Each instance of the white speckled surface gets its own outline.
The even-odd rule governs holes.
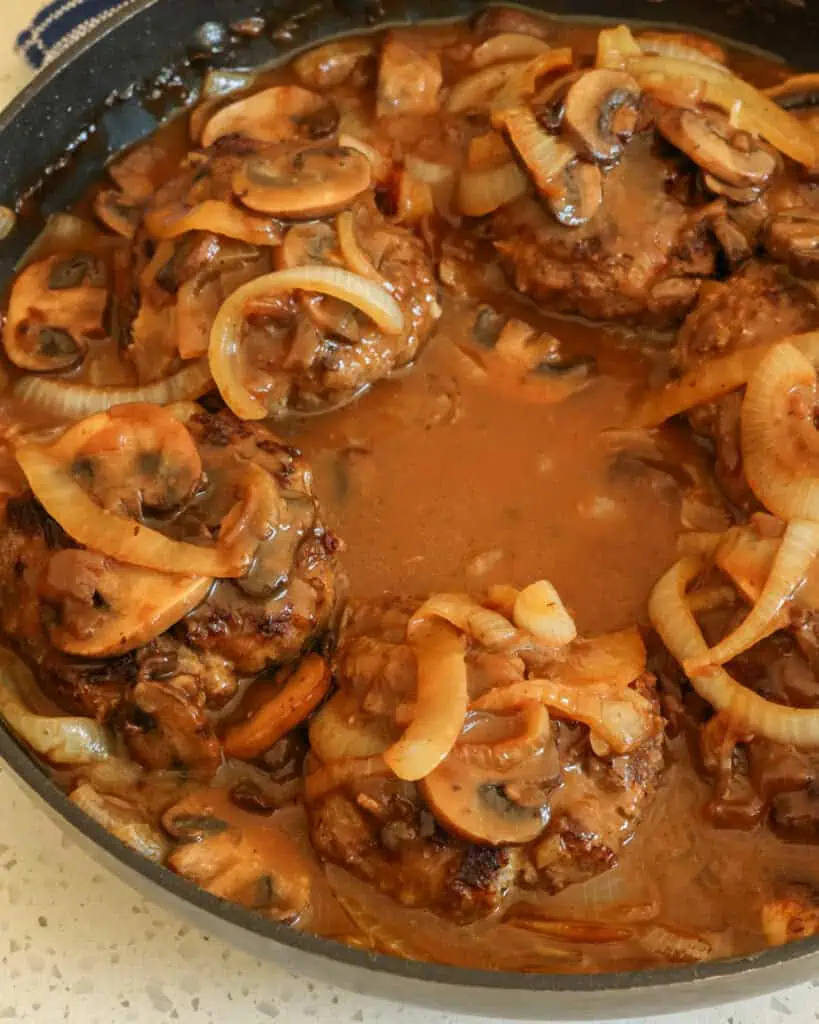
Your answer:
[[[265,1024],[273,1020],[288,1024],[306,1021],[331,1024],[466,1024],[479,1018],[455,1018],[362,998],[299,978],[238,952],[188,926],[142,898],[100,868],[68,840],[18,790],[0,768],[0,1022],[24,1020],[28,1024],[155,1024],[171,1020],[186,1024]],[[819,981],[782,993],[709,1012],[663,1017],[668,1024],[812,1024],[819,1019]],[[0,108],[28,81],[28,70],[10,51],[13,37],[43,0],[0,0]]]

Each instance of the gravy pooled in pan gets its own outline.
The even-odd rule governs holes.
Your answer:
[[[497,969],[586,972],[690,962],[756,951],[819,931],[819,644],[819,453],[815,424],[819,315],[819,137],[802,80],[780,67],[692,35],[583,26],[495,8],[472,23],[400,30],[331,42],[253,80],[222,77],[191,112],[119,159],[77,212],[54,216],[10,285],[3,324],[0,405],[0,716],[51,769],[72,800],[124,842],[216,895],[298,928],[397,956]]]

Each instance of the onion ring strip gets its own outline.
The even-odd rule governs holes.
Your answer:
[[[154,530],[102,508],[96,504],[73,478],[69,470],[48,452],[36,446],[25,446],[16,451],[16,458],[35,495],[46,510],[74,540],[90,549],[131,564],[164,572],[225,578],[238,578],[247,572],[247,554],[220,547],[208,548],[173,540]]]
[[[467,677],[464,640],[449,624],[435,619],[417,627],[410,638],[410,644],[414,650],[417,664],[417,694],[415,716],[400,739],[386,750],[383,756],[385,762],[398,778],[409,781],[417,781],[434,771],[455,746],[463,726],[468,704]]]
[[[338,214],[336,221],[336,228],[341,254],[349,270],[363,277],[367,278],[384,287],[386,286],[386,281],[360,246],[356,233],[354,215],[349,209]]]
[[[736,681],[720,666],[712,666],[688,676],[697,693],[719,712],[724,712],[739,730],[777,742],[803,748],[819,747],[819,710],[787,707],[765,699]],[[648,610],[652,625],[673,657],[681,664],[708,655],[708,647],[700,629],[686,601],[686,589],[704,565],[701,559],[688,557],[679,561],[666,573],[655,587],[649,600]]]
[[[795,346],[787,342],[781,342],[770,348],[749,381],[740,415],[741,443],[746,478],[753,493],[768,510],[782,520],[803,519],[819,522],[819,477],[788,472],[780,460],[780,432],[788,417],[788,412],[780,403],[788,401],[789,394],[795,387],[804,387],[816,392],[816,373],[813,365]]]
[[[719,399],[745,385],[772,346],[753,346],[707,362],[686,373],[683,377],[646,396],[636,409],[629,425],[636,428],[646,428],[658,426],[666,420],[695,406]],[[782,339],[781,343],[787,341],[814,362],[819,362],[819,331],[812,331]]]
[[[107,411],[117,405],[133,403],[148,403],[162,405],[199,398],[211,388],[212,380],[207,360],[201,359],[188,365],[164,380],[138,387],[95,387],[64,380],[31,375],[22,377],[13,388],[14,396],[28,406],[64,419],[80,419],[98,413]]]
[[[819,523],[795,519],[789,523],[765,585],[749,614],[737,628],[701,657],[690,658],[683,666],[687,675],[713,665],[722,665],[750,648],[783,625],[783,607],[800,585],[819,551]]]
[[[245,305],[255,300],[294,290],[320,293],[349,303],[369,317],[387,335],[400,335],[404,326],[404,318],[400,306],[390,293],[372,281],[337,267],[310,264],[274,272],[255,279],[237,289],[221,306],[214,321],[210,336],[209,359],[211,372],[221,394],[233,412],[242,419],[260,420],[269,414],[265,402],[239,382],[236,367]]]

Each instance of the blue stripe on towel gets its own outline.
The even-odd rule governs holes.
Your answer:
[[[33,67],[38,68],[82,36],[84,32],[98,24],[124,4],[124,0],[54,0],[43,6],[27,28],[18,35],[15,48]]]

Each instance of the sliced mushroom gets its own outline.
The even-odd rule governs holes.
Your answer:
[[[260,912],[275,919],[293,922],[309,907],[312,886],[308,863],[289,833],[298,830],[291,820],[289,830],[278,816],[301,813],[285,810],[271,816],[262,816],[244,812],[229,804],[225,790],[199,790],[171,808],[163,816],[164,828],[184,842],[168,858],[168,865],[179,874],[195,882],[214,895]]]
[[[120,191],[113,189],[103,189],[95,196],[93,204],[94,213],[103,224],[116,234],[124,238],[132,239],[141,220],[144,204],[129,202]]]
[[[441,765],[419,783],[422,795],[438,821],[448,830],[468,841],[494,846],[528,843],[538,837],[550,822],[548,804],[516,803],[510,795],[517,780],[514,771],[507,775],[470,764],[456,754],[451,754]]]
[[[207,123],[202,133],[202,145],[207,148],[224,136],[231,135],[245,136],[266,143],[300,140],[305,141],[323,139],[334,133],[338,122],[338,111],[329,100],[298,86],[275,86],[230,104],[216,112]]]
[[[667,110],[657,118],[657,128],[667,139],[707,172],[728,185],[740,187],[763,187],[770,179],[778,167],[777,156],[748,132],[735,130],[726,116],[713,111],[705,113],[688,110]]]
[[[196,445],[187,428],[166,409],[146,403],[136,403],[118,406],[81,421],[70,428],[52,447],[52,454],[59,460],[71,466],[72,475],[106,509],[138,516],[146,509],[168,511],[183,505],[192,495],[202,476],[202,464]]]
[[[625,72],[602,68],[588,71],[582,75],[570,86],[565,99],[563,123],[578,142],[583,151],[592,159],[604,162],[616,160],[621,156],[624,146],[635,130],[640,115],[641,91],[635,79]]]
[[[797,273],[811,278],[819,277],[819,210],[808,205],[785,210],[775,215],[768,221],[764,233],[764,243],[767,250],[775,259],[783,261]]]
[[[104,320],[108,297],[105,281],[105,270],[99,259],[89,254],[77,254],[72,256],[56,255],[30,265],[16,278],[10,297],[3,341],[8,358],[20,368],[36,371],[54,371],[67,369],[82,361],[89,338],[105,336]]]
[[[371,164],[364,155],[355,149],[337,146],[319,148],[287,149],[252,156],[239,167],[233,176],[232,187],[238,199],[253,210],[277,216],[304,219],[335,213],[348,206],[371,185],[372,177]]]
[[[125,565],[91,551],[73,548],[59,551],[51,556],[41,589],[44,599],[56,612],[56,620],[49,627],[49,636],[55,647],[70,654],[91,657],[119,655],[146,644],[172,626],[205,599],[212,583],[211,579],[166,574]]]
[[[589,222],[598,211],[602,203],[602,175],[597,165],[574,159],[562,172],[558,180],[559,188],[547,197],[548,204],[556,219],[566,227],[579,227]]]
[[[717,212],[711,220],[711,228],[730,268],[735,269],[752,256],[752,247],[743,231],[728,215],[724,208]]]
[[[308,51],[293,61],[293,69],[303,85],[311,89],[322,90],[340,85],[348,79],[360,64],[374,53],[374,43],[372,37],[360,37],[348,39],[340,39]]]
[[[323,700],[330,688],[330,671],[325,660],[315,653],[305,657],[292,672],[288,668],[281,673],[278,681],[280,688],[271,694],[269,686],[262,697],[267,696],[260,705],[256,699],[245,719],[231,726],[224,736],[224,747],[228,756],[247,759],[261,755],[283,736],[302,722]]]
[[[747,206],[759,200],[763,193],[763,188],[756,186],[736,186],[727,184],[708,172],[702,172],[702,181],[705,188],[715,195],[723,196],[736,206]]]

